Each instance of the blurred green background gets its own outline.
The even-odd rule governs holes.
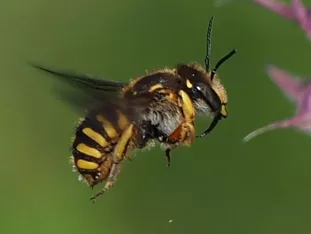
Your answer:
[[[299,234],[311,232],[311,164],[310,137],[291,129],[275,131],[256,138],[247,144],[242,144],[242,138],[252,130],[273,121],[286,118],[294,114],[294,107],[266,75],[265,67],[269,62],[292,73],[303,76],[310,75],[311,43],[298,26],[250,2],[241,1],[215,9],[211,0],[178,1],[160,0],[155,1],[135,0],[104,1],[58,0],[9,0],[0,2],[0,20],[1,122],[1,167],[2,187],[0,197],[1,224],[0,233],[7,234],[23,233],[58,234],[68,233],[151,234],[209,233],[214,234]],[[174,151],[171,168],[166,168],[166,160],[162,151],[158,147],[149,152],[138,153],[132,162],[127,162],[114,188],[98,200],[94,205],[88,200],[99,188],[92,190],[78,180],[69,163],[69,146],[75,124],[79,117],[64,103],[56,99],[51,90],[54,80],[28,66],[25,60],[33,60],[52,67],[86,72],[116,80],[124,81],[156,68],[175,65],[180,62],[203,61],[205,54],[205,38],[208,21],[211,15],[215,16],[213,33],[212,64],[234,47],[239,52],[219,70],[219,75],[228,91],[229,99],[229,117],[221,122],[209,137],[196,141],[191,148],[180,148]],[[197,122],[197,131],[204,130],[209,120],[201,118]]]

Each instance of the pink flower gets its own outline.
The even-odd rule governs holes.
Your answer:
[[[309,8],[304,7],[303,3],[299,0],[292,0],[292,1],[291,5],[278,2],[271,0],[254,0],[255,3],[259,4],[280,15],[290,20],[297,22],[300,26],[305,32],[310,39],[311,39],[311,9]]]
[[[290,127],[295,127],[295,128],[305,132],[311,132],[311,81],[306,82],[295,78],[289,74],[282,70],[274,66],[270,65],[268,67],[268,73],[271,78],[282,91],[292,100],[296,103],[296,115],[289,119],[273,123],[258,129],[248,134],[242,141],[246,142],[259,135],[268,131]]]

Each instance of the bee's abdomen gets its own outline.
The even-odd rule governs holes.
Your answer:
[[[112,153],[114,149],[116,143],[120,135],[122,130],[118,124],[113,124],[100,115],[98,115],[91,119],[86,118],[81,121],[77,127],[72,147],[72,151],[74,164],[77,170],[86,180],[89,185],[92,186],[106,179],[109,174],[113,164]]]

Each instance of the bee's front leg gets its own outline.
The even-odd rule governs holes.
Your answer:
[[[193,142],[195,138],[195,133],[194,126],[193,122],[188,122],[186,119],[185,121],[181,123],[179,127],[169,136],[167,137],[166,141],[167,147],[165,151],[165,153],[167,160],[167,166],[168,168],[171,164],[171,151],[179,145],[183,145],[190,146]]]

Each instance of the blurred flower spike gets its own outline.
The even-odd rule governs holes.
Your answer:
[[[243,142],[247,142],[253,138],[268,131],[290,127],[293,127],[299,130],[306,132],[311,132],[311,80],[306,82],[293,76],[282,70],[274,66],[269,65],[267,70],[268,74],[278,87],[283,91],[286,96],[296,103],[296,115],[291,118],[290,119],[272,123],[256,130],[248,134],[243,140]]]
[[[299,24],[306,34],[306,35],[311,41],[311,8],[306,8],[303,4],[301,0],[292,0],[291,4],[287,4],[280,2],[275,1],[277,0],[254,0],[254,2],[290,20],[294,21]]]

